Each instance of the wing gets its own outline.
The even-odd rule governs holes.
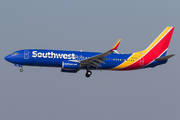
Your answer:
[[[104,61],[106,56],[110,55],[112,53],[117,50],[118,47],[120,43],[121,39],[118,40],[118,41],[112,49],[104,53],[100,54],[97,55],[84,60],[80,61],[80,63],[83,67],[87,66],[88,67],[92,66],[93,67],[98,68],[98,66],[102,66],[99,64],[104,63],[105,65]]]

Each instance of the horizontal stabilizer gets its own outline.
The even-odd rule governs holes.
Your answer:
[[[169,55],[155,59],[155,61],[163,61],[167,60],[175,55],[176,54],[173,54]]]

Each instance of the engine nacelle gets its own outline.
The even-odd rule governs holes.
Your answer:
[[[67,70],[78,71],[80,69],[80,65],[79,62],[69,61],[63,61],[62,64],[62,68],[63,70]]]

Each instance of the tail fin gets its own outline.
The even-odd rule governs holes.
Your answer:
[[[132,54],[132,55],[128,58],[133,59],[134,62],[133,63],[129,61],[124,62],[115,68],[114,69],[126,70],[130,70],[142,68],[149,67],[154,67],[158,65],[166,63],[168,59],[175,55],[170,55],[166,56],[167,49],[168,49],[172,34],[173,34],[174,27],[167,27],[152,43],[148,48],[143,51],[136,52]],[[165,56],[167,57],[164,57]]]
[[[150,52],[152,54],[154,55],[152,56],[161,57],[165,56],[168,49],[172,34],[173,34],[174,27],[167,27],[152,43],[148,48],[144,50],[145,53],[149,53]]]

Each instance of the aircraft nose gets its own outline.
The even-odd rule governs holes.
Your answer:
[[[4,56],[6,57],[4,58],[6,61],[10,61],[10,55],[6,55],[8,56]]]

